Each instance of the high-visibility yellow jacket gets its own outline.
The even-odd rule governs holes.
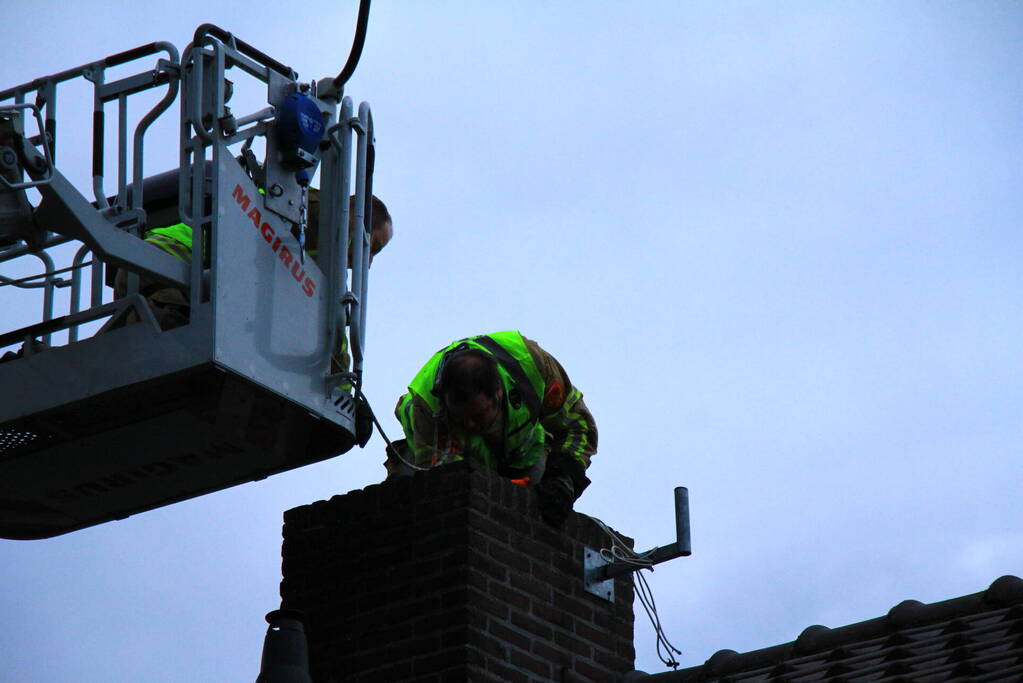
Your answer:
[[[586,469],[597,448],[597,429],[592,416],[582,400],[582,393],[572,385],[560,363],[537,344],[513,330],[459,340],[434,354],[409,385],[409,391],[400,398],[395,410],[418,465],[425,466],[469,458],[512,478],[529,471],[545,453],[568,457]],[[479,349],[495,358],[504,389],[503,428],[499,437],[466,433],[445,417],[441,397],[434,393],[438,372],[447,353],[463,348]]]

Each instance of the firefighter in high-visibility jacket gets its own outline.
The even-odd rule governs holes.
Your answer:
[[[148,301],[152,312],[161,329],[168,330],[187,324],[189,319],[189,301],[185,292],[178,288],[158,283],[142,276],[139,285],[139,291]],[[174,225],[152,229],[145,234],[146,242],[189,264],[192,257],[192,228],[186,224],[179,223]],[[123,269],[118,271],[115,279],[114,292],[115,298],[124,298],[127,290],[127,274]],[[138,318],[133,311],[128,317],[128,322],[135,322]]]
[[[405,432],[407,448],[418,467],[430,467],[464,459],[473,460],[524,486],[535,489],[544,519],[555,525],[561,525],[575,501],[590,482],[585,473],[597,448],[597,429],[580,391],[573,386],[560,363],[533,341],[512,330],[458,340],[434,354],[409,385],[409,391],[399,399],[395,413]]]

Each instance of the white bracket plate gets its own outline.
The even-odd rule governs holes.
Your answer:
[[[600,552],[588,547],[584,547],[584,589],[589,592],[597,596],[610,602],[614,602],[614,579],[612,578],[600,581],[593,580],[593,575],[598,569],[611,563],[601,557]]]

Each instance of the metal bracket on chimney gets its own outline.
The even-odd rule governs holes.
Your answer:
[[[599,551],[588,547],[584,548],[583,564],[584,568],[583,581],[585,590],[608,601],[614,602],[614,578],[621,575],[679,557],[691,555],[688,491],[686,487],[676,487],[674,491],[675,505],[676,541],[666,546],[659,546],[636,556],[646,561],[642,564],[627,562],[613,562],[604,558]]]

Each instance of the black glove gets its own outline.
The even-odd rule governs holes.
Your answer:
[[[543,478],[536,490],[539,500],[542,518],[553,526],[562,526],[575,501],[591,482],[586,476],[583,465],[575,459],[558,453],[552,453],[548,458]]]
[[[540,507],[541,516],[545,522],[552,526],[559,527],[563,524],[572,508],[576,496],[571,478],[563,474],[547,474],[535,488]]]
[[[414,460],[414,455],[409,447],[405,438],[391,442],[390,446],[385,448],[386,455],[385,466],[387,473],[386,479],[389,480],[401,477],[414,475],[414,471],[410,465]]]

